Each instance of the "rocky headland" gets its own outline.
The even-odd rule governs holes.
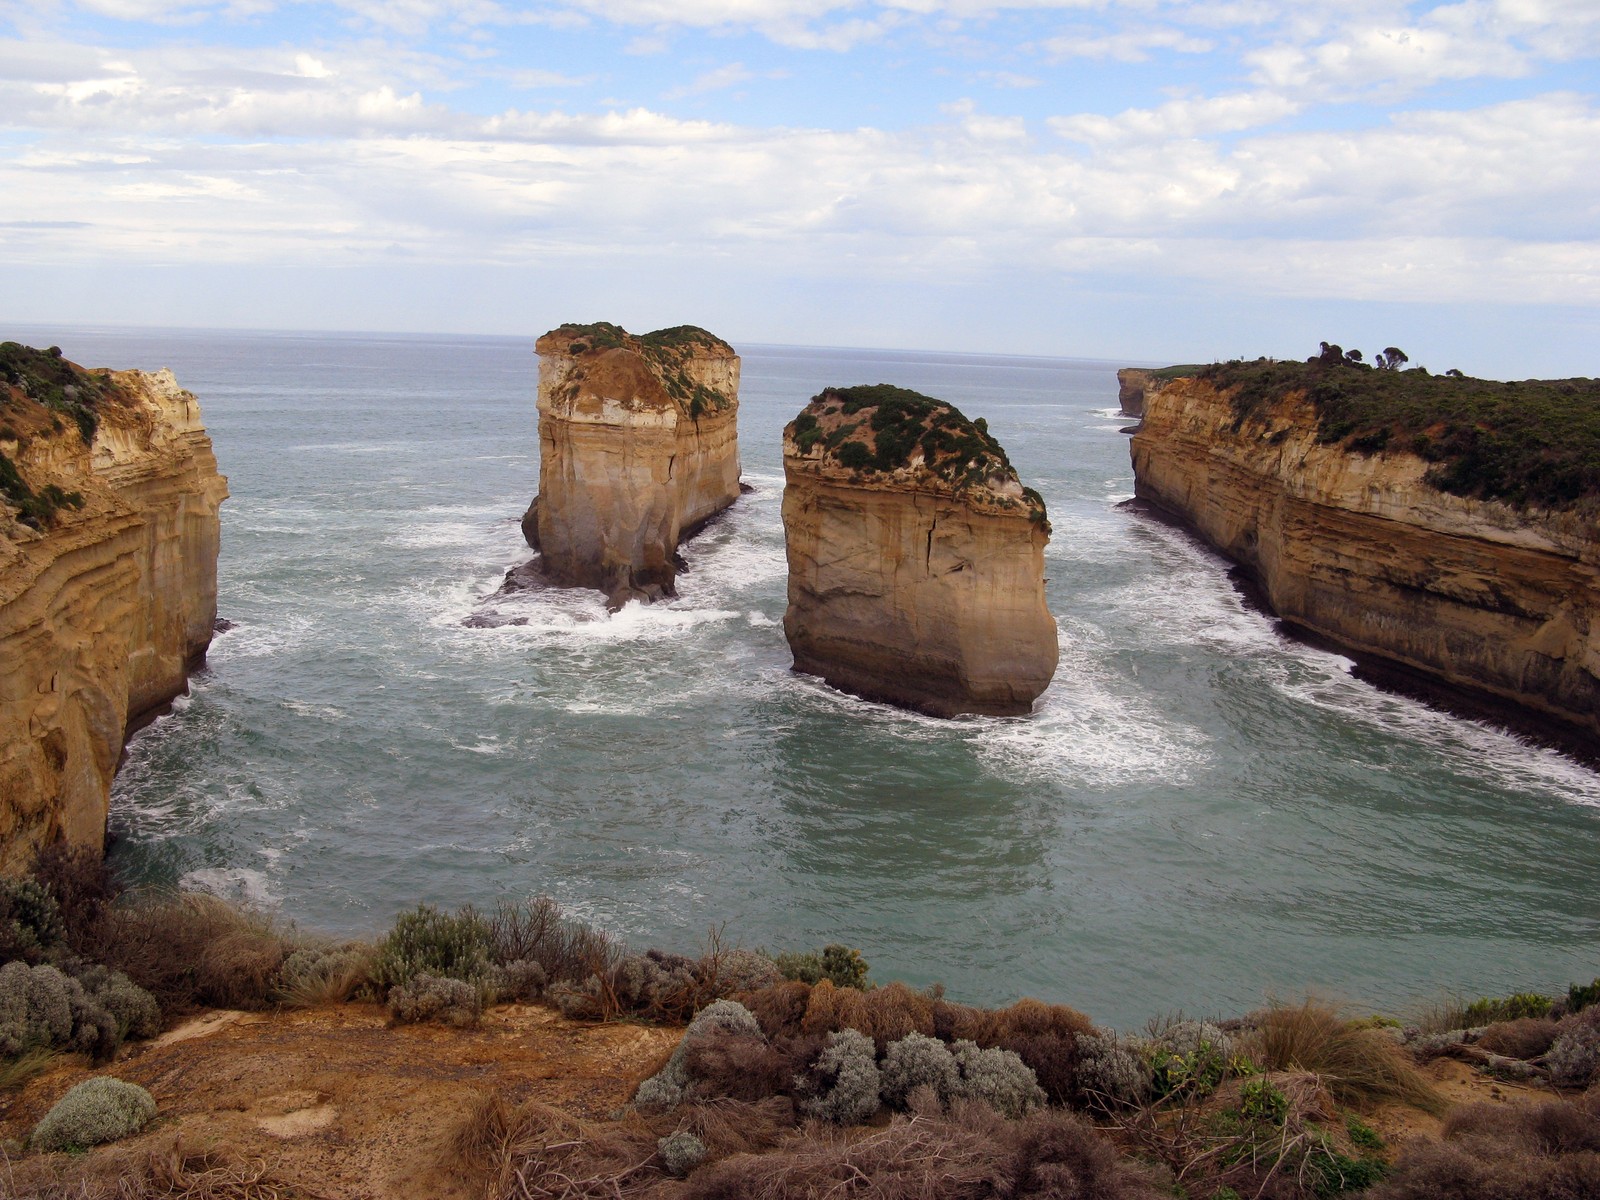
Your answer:
[[[673,595],[680,545],[740,495],[737,428],[740,358],[726,342],[697,327],[680,326],[637,336],[604,322],[588,325],[564,325],[537,340],[540,365],[538,404],[541,462],[538,494],[522,522],[528,544],[541,553],[541,574],[552,583],[603,590],[613,610],[632,599],[651,600]]]
[[[1045,601],[1042,553],[1051,533],[1042,497],[1024,486],[983,420],[970,421],[950,404],[890,385],[828,389],[814,398],[784,430],[785,489],[783,515],[789,570],[785,629],[796,668],[849,692],[939,716],[1026,714],[1052,678],[1058,659],[1056,628]]]
[[[63,359],[58,350],[38,351],[10,342],[0,344],[0,664],[0,872],[26,867],[37,849],[60,840],[100,849],[104,840],[110,787],[129,728],[185,690],[188,672],[204,658],[215,623],[220,504],[227,495],[195,397],[179,387],[170,372],[86,370]]]
[[[1222,363],[1167,383],[1147,398],[1142,428],[1130,441],[1138,497],[1184,522],[1232,560],[1291,630],[1320,637],[1354,655],[1367,677],[1511,724],[1590,757],[1600,754],[1600,539],[1595,517],[1600,500],[1600,385],[1591,380],[1497,382],[1368,367],[1332,348],[1311,362]]]

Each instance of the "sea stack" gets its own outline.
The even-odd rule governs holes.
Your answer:
[[[84,370],[59,355],[7,342],[0,345],[0,664],[0,873],[26,871],[37,851],[59,840],[100,850],[104,843],[110,788],[128,730],[185,690],[188,672],[204,659],[216,618],[220,502],[228,495],[194,396],[179,387],[170,372]]]
[[[541,456],[539,490],[522,523],[526,539],[542,555],[542,574],[552,583],[603,590],[613,611],[632,599],[649,600],[674,595],[679,546],[738,497],[740,473],[736,430],[740,360],[729,344],[700,328],[684,325],[637,336],[603,321],[587,325],[565,324],[541,337],[536,345],[540,358],[538,405]]]
[[[881,385],[826,389],[784,429],[785,494],[782,508],[789,569],[785,630],[796,668],[852,693],[938,716],[1027,714],[1052,677],[1058,660],[1056,625],[1046,606],[1042,555],[1051,531],[1041,496],[1023,485],[983,420],[970,421],[950,404],[905,389]]]

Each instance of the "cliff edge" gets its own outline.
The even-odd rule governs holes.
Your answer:
[[[1050,682],[1059,658],[1055,623],[1046,606],[1042,554],[1051,532],[1041,496],[1024,486],[982,419],[972,423],[950,404],[888,385],[827,389],[813,399],[784,430],[785,495],[782,507],[790,578],[784,627],[798,671],[819,676],[843,690],[939,716],[1025,714]]]
[[[204,658],[215,624],[220,502],[227,496],[194,396],[179,387],[170,372],[83,370],[59,354],[0,343],[0,664],[0,873],[24,868],[39,848],[61,839],[98,848],[103,844],[111,783],[129,727],[185,690],[188,671]]]
[[[1329,359],[1307,363],[1223,363],[1169,383],[1149,398],[1141,430],[1130,440],[1137,496],[1180,518],[1242,567],[1285,621],[1355,653],[1379,681],[1467,702],[1592,757],[1600,749],[1600,538],[1594,515],[1600,502],[1600,384],[1590,380],[1495,382],[1366,368]]]
[[[637,336],[604,322],[590,325],[564,325],[537,340],[540,365],[538,404],[541,460],[539,492],[522,523],[529,545],[541,552],[543,573],[554,583],[604,590],[613,610],[630,600],[674,595],[679,545],[740,495],[737,423],[740,360],[729,344],[697,327],[681,326]]]

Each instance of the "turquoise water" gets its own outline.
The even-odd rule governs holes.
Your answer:
[[[486,602],[526,626],[465,627],[525,550],[517,524],[537,477],[532,340],[39,329],[20,333],[88,365],[171,367],[198,396],[234,497],[223,507],[220,613],[238,626],[218,638],[188,701],[135,740],[114,792],[115,861],[130,875],[243,895],[313,929],[370,934],[419,899],[450,905],[542,891],[641,946],[692,949],[714,924],[742,944],[794,949],[836,939],[862,948],[877,977],[944,982],[955,997],[992,1004],[1030,993],[1128,1027],[1164,1011],[1231,1012],[1307,989],[1391,1011],[1448,993],[1559,987],[1600,973],[1600,777],[1556,755],[1356,682],[1343,659],[1284,640],[1229,587],[1223,563],[1180,533],[1117,507],[1133,490],[1111,362],[745,346],[740,420],[745,479],[757,489],[689,547],[677,601],[607,617],[597,593],[555,590]],[[1060,625],[1061,669],[1031,718],[936,721],[857,701],[787,670],[779,430],[821,385],[882,381],[917,388],[983,416],[1050,507],[1049,598]]]

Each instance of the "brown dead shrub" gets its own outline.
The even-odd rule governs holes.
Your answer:
[[[1388,1179],[1368,1193],[1370,1200],[1589,1200],[1600,1195],[1600,1122],[1593,1104],[1556,1102],[1530,1107],[1483,1104],[1468,1105],[1454,1111],[1445,1122],[1439,1139],[1419,1139],[1405,1146]]]
[[[931,1037],[935,1030],[931,998],[912,989],[902,982],[892,982],[888,985],[863,993],[871,1029],[864,1031],[874,1038],[878,1052],[882,1054],[890,1043],[900,1040],[913,1031]]]
[[[1161,1194],[1138,1169],[1125,1162],[1089,1126],[1070,1114],[1046,1111],[1008,1123],[983,1106],[958,1101],[947,1115],[937,1115],[936,1105],[894,1117],[885,1129],[845,1130],[821,1124],[808,1124],[769,1153],[736,1155],[694,1173],[682,1193],[686,1200],[789,1200],[822,1196],[871,1200],[977,1200],[1069,1198],[1073,1200],[1153,1200]]]
[[[1555,1020],[1547,1018],[1522,1018],[1488,1026],[1476,1044],[1489,1052],[1517,1059],[1530,1059],[1540,1056],[1549,1050],[1556,1037],[1558,1024]]]
[[[985,1048],[996,1046],[998,1039],[998,1027],[995,1012],[949,1001],[940,998],[933,1001],[931,1006],[934,1020],[934,1036],[944,1041],[969,1040]]]
[[[38,854],[32,872],[33,878],[50,892],[58,905],[65,930],[65,942],[76,953],[94,959],[103,942],[100,924],[107,908],[122,890],[101,855],[88,846],[61,841],[47,847]]]
[[[1390,1101],[1408,1104],[1428,1112],[1441,1112],[1444,1101],[1417,1068],[1410,1056],[1381,1030],[1360,1026],[1326,1005],[1308,999],[1298,1006],[1275,1006],[1262,1013],[1248,1049],[1268,1071],[1304,1070],[1321,1076],[1332,1095],[1344,1105],[1367,1106]]]
[[[1052,1103],[1067,1105],[1075,1095],[1078,1058],[1077,1040],[1080,1035],[1092,1033],[1094,1028],[1088,1017],[1074,1009],[1025,998],[1008,1007],[992,1013],[988,1035],[992,1045],[1015,1052],[1034,1072]]]
[[[718,1097],[749,1102],[760,1101],[787,1090],[795,1072],[789,1057],[776,1047],[759,1037],[716,1033],[696,1040],[689,1047],[684,1065],[694,1084],[695,1096]]]
[[[128,896],[105,912],[101,923],[105,939],[98,958],[153,994],[168,1018],[204,1006],[251,1009],[265,1008],[272,1002],[277,972],[292,946],[266,918],[207,894],[150,892]]]
[[[1066,1006],[1049,1004],[1030,998],[1023,998],[1009,1007],[995,1011],[996,1035],[1002,1042],[1012,1038],[1047,1036],[1070,1039],[1093,1031],[1093,1024],[1085,1014]]]
[[[734,997],[754,1015],[768,1039],[800,1034],[809,1003],[812,985],[799,981],[786,981],[754,991],[741,993]]]
[[[0,1195],[35,1200],[329,1200],[326,1193],[287,1177],[266,1159],[248,1157],[221,1145],[198,1149],[186,1146],[180,1136],[147,1152],[119,1148],[89,1156],[44,1155],[30,1157],[18,1165],[0,1161]]]
[[[866,993],[854,988],[838,988],[830,981],[825,979],[812,987],[805,1016],[802,1021],[801,1032],[809,1034],[823,1034],[849,1029],[853,1029],[869,1037],[873,1036],[873,1024]]]

